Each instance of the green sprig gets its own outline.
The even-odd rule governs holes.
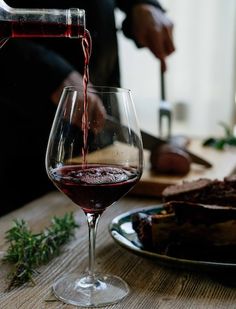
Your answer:
[[[9,243],[8,249],[3,259],[4,262],[13,264],[13,269],[9,275],[9,282],[7,290],[23,285],[25,283],[31,281],[34,285],[35,283],[33,276],[38,274],[37,267],[45,264],[60,253],[60,247],[64,244],[68,242],[70,238],[74,235],[74,231],[78,226],[75,221],[73,213],[70,213],[61,218],[53,217],[51,226],[47,228],[41,233],[35,234],[28,228],[27,223],[23,220],[14,220],[14,226],[6,232],[5,238]]]
[[[222,127],[224,131],[224,136],[219,138],[211,137],[203,141],[203,146],[207,146],[212,147],[218,150],[223,150],[227,145],[230,146],[236,146],[236,138],[233,133],[233,131],[228,125],[223,122],[220,122],[219,125],[222,126]]]

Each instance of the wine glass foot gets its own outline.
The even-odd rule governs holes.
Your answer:
[[[120,278],[116,276],[112,275],[96,275],[92,277],[87,275],[80,276],[76,274],[70,274],[61,278],[53,284],[53,291],[57,299],[58,299],[65,303],[83,307],[99,307],[116,303],[120,301],[126,297],[129,293],[129,288],[126,282]]]

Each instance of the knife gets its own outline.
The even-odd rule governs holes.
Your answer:
[[[106,126],[116,134],[117,139],[122,142],[126,142],[127,140],[127,131],[131,131],[129,130],[131,129],[121,124],[114,118],[108,115],[107,116],[105,126]],[[143,144],[144,149],[151,150],[155,147],[159,145],[159,146],[168,143],[167,141],[158,137],[156,137],[142,130],[141,131],[141,136]],[[207,168],[211,168],[212,164],[208,161],[202,158],[183,147],[181,147],[173,142],[172,144],[175,144],[175,146],[184,151],[189,155],[192,160],[192,162],[202,165]],[[135,134],[134,131],[133,134]]]
[[[168,142],[164,140],[149,134],[141,130],[141,135],[143,143],[143,147],[146,149],[151,150],[158,145],[162,145],[167,143]],[[212,168],[212,164],[208,161],[202,158],[190,151],[183,147],[181,147],[173,142],[171,143],[183,151],[184,151],[190,156],[193,162],[204,166],[208,168]]]

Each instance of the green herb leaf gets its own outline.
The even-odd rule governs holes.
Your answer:
[[[37,274],[38,272],[36,268],[48,262],[60,252],[60,247],[68,241],[74,235],[74,231],[78,226],[75,221],[73,213],[67,213],[63,218],[53,217],[51,226],[47,228],[41,233],[33,234],[24,220],[14,220],[14,226],[6,232],[5,238],[9,242],[9,246],[5,256],[3,257],[4,262],[13,264],[13,269],[9,276],[10,281],[7,290],[11,290],[12,288],[20,286],[25,283],[30,281],[35,284],[33,276]]]
[[[235,146],[236,146],[236,138],[233,134],[233,130],[226,124],[223,122],[218,123],[223,127],[225,136],[218,138],[210,137],[203,141],[202,145],[205,146],[212,147],[218,150],[222,150],[224,149],[226,145]]]

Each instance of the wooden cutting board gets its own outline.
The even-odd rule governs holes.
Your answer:
[[[147,196],[159,197],[164,189],[169,185],[182,183],[184,181],[189,181],[200,178],[221,179],[234,173],[236,166],[236,148],[229,148],[222,151],[216,150],[212,148],[206,147],[201,147],[201,140],[192,140],[188,147],[189,150],[207,160],[214,165],[210,168],[206,168],[200,165],[192,163],[190,172],[184,176],[174,176],[158,175],[151,171],[149,162],[150,152],[146,150],[144,152],[144,169],[143,174],[139,183],[135,187],[132,191],[132,193]]]

